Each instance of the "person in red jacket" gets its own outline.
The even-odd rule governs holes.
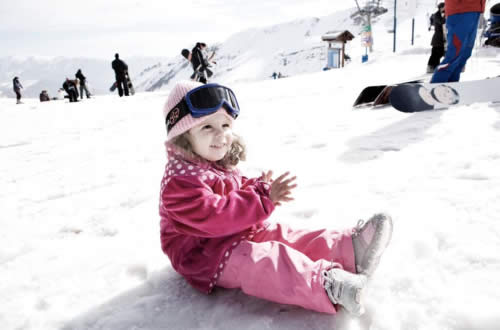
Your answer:
[[[162,251],[169,257],[172,267],[196,289],[208,294],[217,286],[227,288],[239,288],[247,294],[280,303],[297,305],[320,312],[335,314],[338,307],[342,306],[355,315],[363,314],[363,307],[360,296],[390,239],[392,231],[392,219],[384,214],[377,214],[365,223],[361,222],[354,228],[342,231],[326,229],[312,230],[294,230],[285,224],[277,223],[271,224],[266,221],[277,207],[293,199],[291,193],[296,186],[295,179],[287,172],[275,178],[270,170],[255,178],[247,178],[236,169],[237,164],[245,158],[245,146],[231,128],[240,111],[235,95],[229,88],[216,84],[203,85],[197,81],[179,82],[170,93],[164,108],[165,123],[167,127],[166,147],[168,160],[161,184],[159,212],[161,217],[160,230]]]
[[[447,48],[445,57],[432,76],[431,83],[452,82],[459,81],[461,72],[472,53],[476,37],[480,14],[484,12],[485,6],[485,0],[445,0],[445,7],[447,34]]]

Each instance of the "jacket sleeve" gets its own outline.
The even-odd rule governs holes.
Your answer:
[[[274,209],[274,205],[269,198],[268,190],[259,182],[245,184],[241,189],[231,191],[226,196],[215,193],[212,188],[199,178],[192,175],[192,177],[173,177],[166,185],[162,193],[161,200],[160,213],[173,221],[176,229],[182,233],[202,237],[220,237],[239,233],[268,218]]]
[[[444,15],[442,15],[439,13],[435,13],[434,16],[435,16],[434,19],[435,25],[441,25],[445,24],[446,20]]]

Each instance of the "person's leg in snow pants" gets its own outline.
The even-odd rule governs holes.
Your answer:
[[[316,311],[332,314],[336,314],[336,309],[329,299],[323,285],[322,271],[337,267],[356,274],[355,267],[354,254],[351,236],[352,230],[341,232],[330,230],[293,230],[282,224],[276,224],[263,231],[256,234],[252,240],[243,241],[234,250],[217,284],[218,286],[228,288],[239,288],[247,294],[279,303],[296,305]]]
[[[90,94],[87,87],[85,82],[81,82],[80,85],[80,98],[83,99],[83,92],[85,91],[87,99],[88,98],[90,98]]]
[[[16,100],[18,104],[21,103],[21,97],[22,97],[20,92],[21,91],[16,89],[15,91],[16,95]]]
[[[453,82],[457,82],[460,78],[460,74],[472,52],[476,37],[478,24],[480,13],[476,12],[468,12],[470,13],[455,14],[448,17],[446,21],[446,25],[448,30],[447,35],[448,44],[444,60],[441,63],[436,69],[430,83]]]
[[[445,53],[444,47],[438,46],[434,46],[431,51],[431,55],[428,61],[428,66],[433,68],[434,70],[440,63],[440,61],[443,56]]]
[[[118,91],[119,96],[122,97],[123,95],[128,96],[129,96],[129,91],[127,79],[125,75],[121,75],[123,76],[116,76],[116,79]]]

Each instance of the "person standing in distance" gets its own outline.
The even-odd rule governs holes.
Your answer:
[[[23,87],[19,80],[20,79],[16,76],[13,80],[13,89],[16,95],[16,100],[17,100],[16,104],[22,104],[21,99],[21,89],[23,89]]]
[[[78,69],[77,74],[76,72],[75,77],[79,79],[80,83],[80,98],[83,99],[83,92],[85,91],[87,99],[88,98],[90,98],[90,93],[88,90],[86,83],[86,78],[83,74],[81,70],[82,69]]]
[[[445,57],[432,76],[431,83],[456,82],[460,80],[460,75],[469,57],[471,56],[476,37],[479,19],[485,8],[485,0],[445,0],[445,5],[447,36],[447,47]]]
[[[124,93],[126,95],[124,96],[129,96],[129,90],[127,81],[128,67],[126,63],[119,58],[119,54],[117,52],[115,55],[115,60],[112,61],[112,67],[115,73],[116,80],[119,96],[122,97]]]
[[[205,43],[197,42],[195,46],[191,52],[191,57],[190,61],[191,61],[194,72],[190,79],[206,84],[207,82],[208,74],[207,70],[209,65],[209,60],[205,57],[204,52],[205,48],[207,47]]]
[[[438,4],[438,9],[432,16],[431,20],[434,27],[434,33],[431,42],[432,49],[431,54],[428,61],[427,73],[433,73],[435,69],[439,64],[441,59],[445,53],[445,36],[443,26],[446,22],[444,6],[445,7],[444,1]]]

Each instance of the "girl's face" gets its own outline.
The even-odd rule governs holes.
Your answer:
[[[195,153],[205,159],[213,162],[221,160],[227,153],[233,141],[232,126],[232,120],[225,115],[225,111],[222,107],[215,114],[210,116],[200,124],[188,131],[187,137]]]

